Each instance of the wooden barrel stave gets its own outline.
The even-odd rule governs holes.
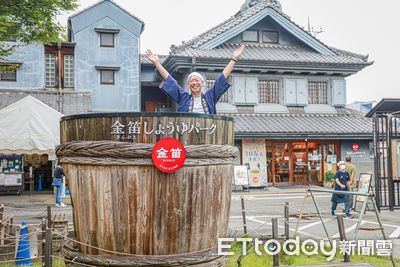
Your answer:
[[[177,253],[192,252],[215,246],[216,242],[215,238],[224,236],[227,232],[230,204],[230,194],[232,167],[228,165],[223,165],[195,167],[183,167],[174,174],[160,174],[158,170],[149,166],[137,168],[133,166],[105,166],[75,165],[69,164],[65,167],[67,180],[70,187],[75,189],[70,191],[74,207],[80,213],[74,213],[74,221],[78,239],[82,242],[109,250],[133,254],[154,255]],[[79,249],[85,253],[97,255],[98,251],[82,245]]]

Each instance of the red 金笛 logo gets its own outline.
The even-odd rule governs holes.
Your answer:
[[[358,151],[359,147],[359,145],[357,144],[353,144],[352,147],[353,151]]]
[[[174,172],[183,166],[186,158],[186,152],[184,147],[182,143],[176,139],[172,138],[164,138],[155,144],[152,153],[152,159],[154,164],[160,171],[167,172]]]

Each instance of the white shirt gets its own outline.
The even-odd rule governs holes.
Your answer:
[[[193,113],[205,113],[204,109],[202,105],[201,99],[201,95],[200,97],[193,97]]]

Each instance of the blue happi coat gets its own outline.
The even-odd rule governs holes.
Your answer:
[[[178,112],[188,112],[189,107],[192,95],[182,89],[174,78],[170,74],[161,88],[165,93],[171,97],[174,101],[178,103]],[[210,114],[216,114],[216,105],[219,99],[226,91],[230,86],[230,84],[224,76],[222,72],[216,80],[213,87],[207,91],[204,95]]]

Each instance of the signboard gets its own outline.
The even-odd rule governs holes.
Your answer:
[[[156,143],[153,149],[152,154],[152,159],[155,166],[161,171],[169,173],[177,171],[178,169],[182,167],[185,161],[186,157],[186,152],[184,147],[182,143],[176,139],[172,138],[164,138]]]
[[[358,193],[368,193],[369,191],[370,186],[372,177],[372,174],[362,173],[361,172],[359,179]],[[365,196],[356,196],[356,201],[363,202],[367,199],[366,198]]]
[[[22,174],[20,173],[5,173],[3,174],[4,180],[4,186],[21,186],[22,182]]]
[[[248,186],[249,184],[248,169],[246,165],[237,165],[239,166],[234,166],[234,183],[235,185]]]
[[[337,162],[337,156],[335,155],[331,155],[331,164],[336,164]]]
[[[23,166],[22,155],[6,155],[0,154],[0,172],[7,173],[21,173],[23,170]]]
[[[265,140],[248,140],[244,139],[242,142],[242,150],[243,148],[242,156],[242,160],[243,164],[249,165],[250,187],[263,187],[268,186],[268,181],[266,159],[266,147]]]
[[[306,152],[294,152],[294,157],[297,163],[298,162],[306,162],[306,156],[305,158]],[[308,156],[310,161],[311,159],[312,161],[312,154],[310,154]]]
[[[138,120],[125,122],[123,123],[117,120],[111,126],[110,133],[112,136],[115,135],[117,140],[124,141],[136,141],[139,135],[161,135],[177,133],[180,135],[187,133],[204,134],[211,135],[217,130],[217,126],[214,122],[210,125],[202,125],[198,122],[193,124],[193,123],[178,122],[172,121],[157,124],[149,123],[145,121],[143,122]]]

